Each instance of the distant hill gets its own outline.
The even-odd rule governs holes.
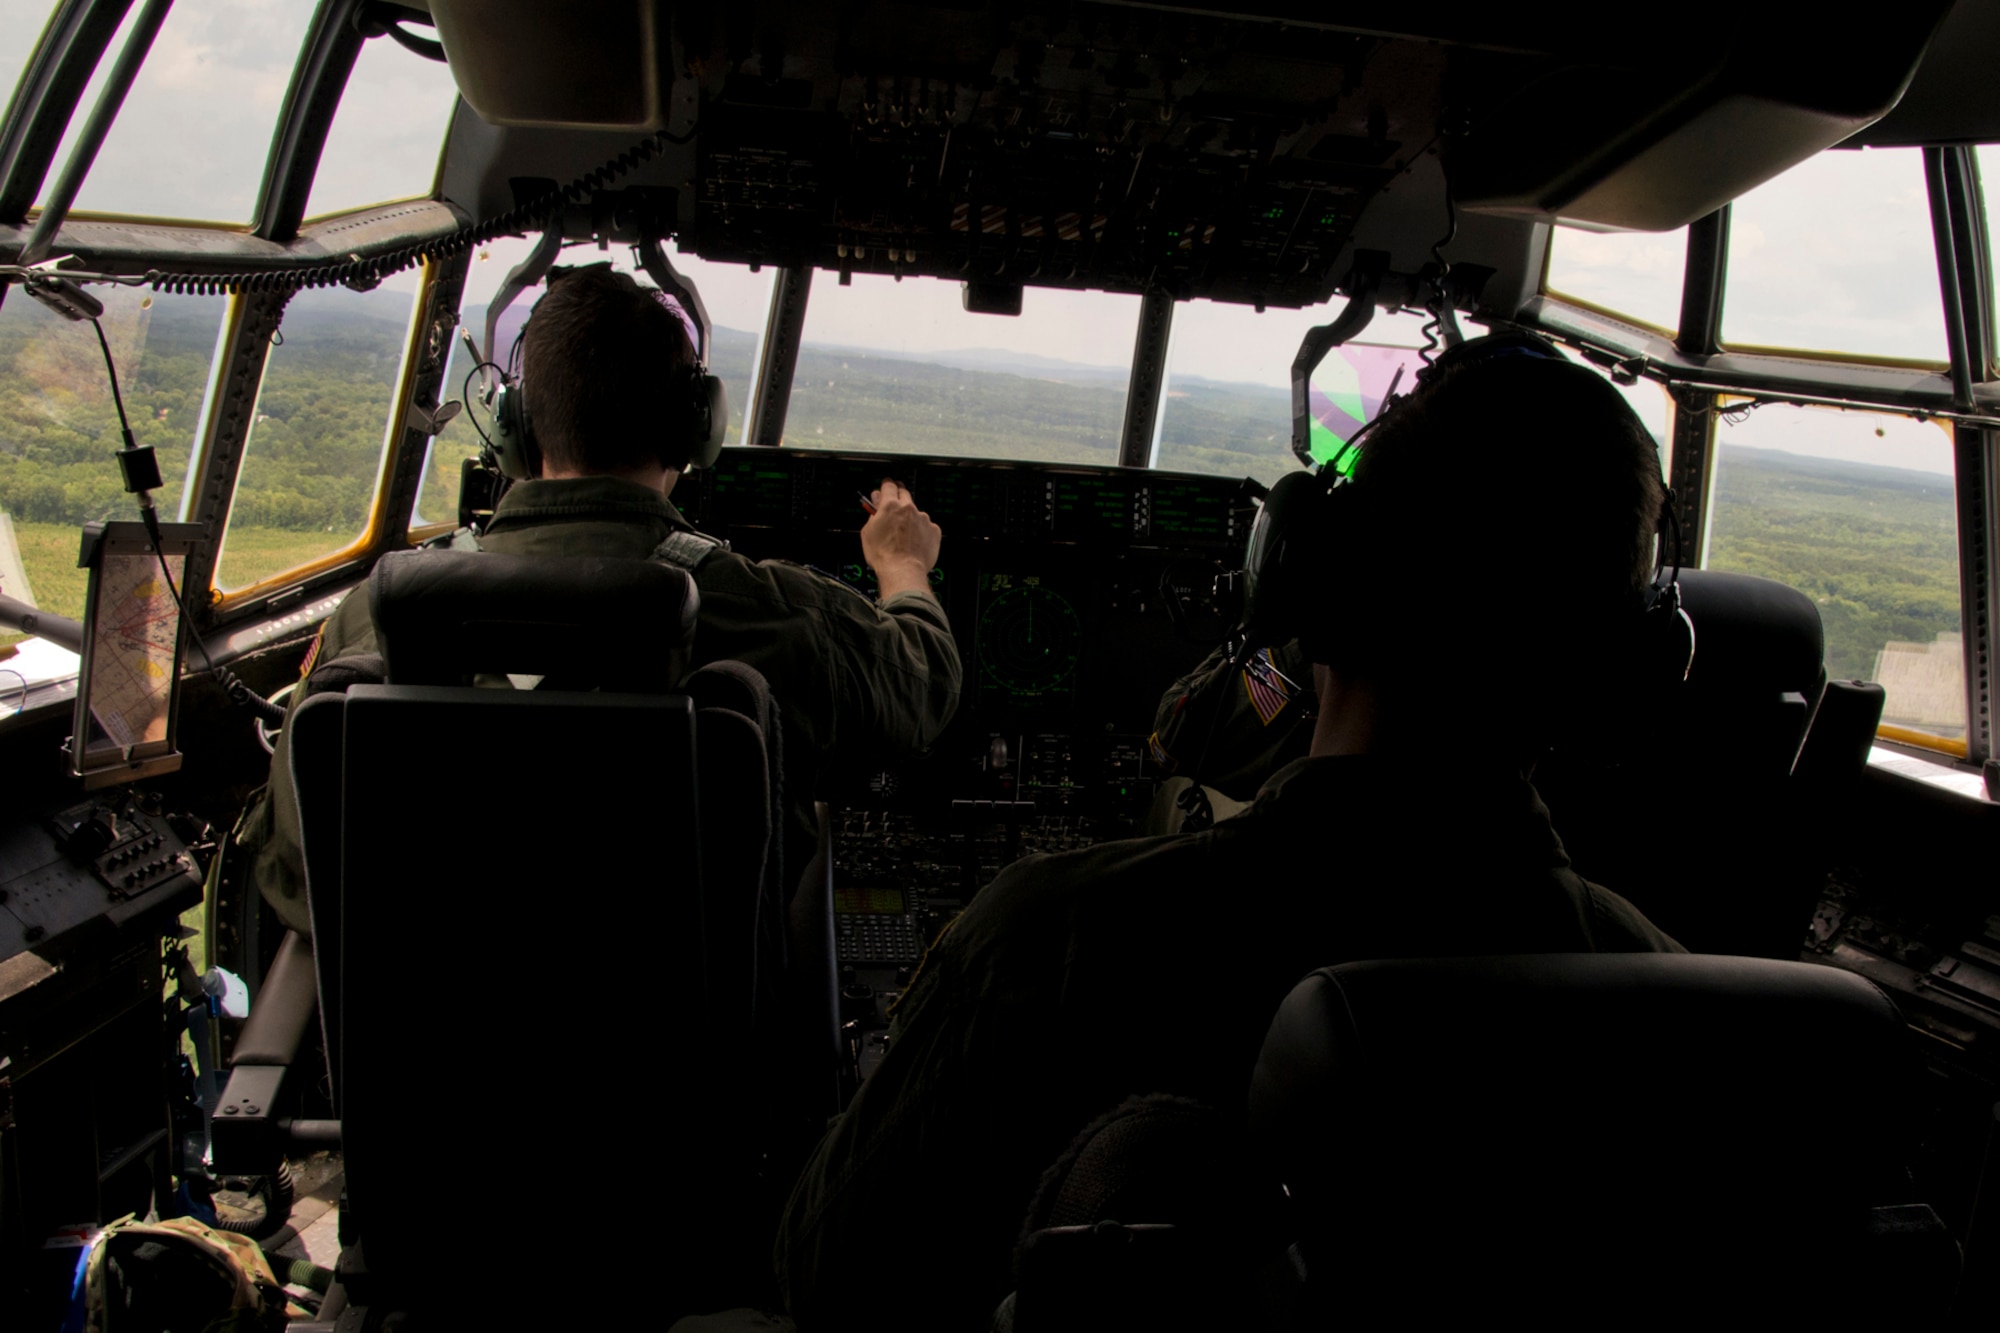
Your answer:
[[[1932,471],[1817,457],[1781,450],[1742,445],[1725,439],[1719,442],[1720,457],[1746,467],[1771,468],[1785,471],[1802,480],[1811,479],[1837,487],[1856,487],[1872,490],[1934,492],[1942,488],[1947,495],[1955,488],[1953,478],[1947,474]]]
[[[1001,349],[951,349],[921,354],[827,346],[824,350],[856,353],[872,358],[914,360],[971,371],[1009,374],[1038,380],[1123,386],[1130,376],[1127,367],[1086,364],[1064,359]]]

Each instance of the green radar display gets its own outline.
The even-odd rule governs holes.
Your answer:
[[[1064,597],[1035,580],[994,574],[986,582],[987,597],[979,620],[978,653],[983,682],[990,688],[1018,699],[1029,699],[1072,688],[1077,670],[1082,632],[1078,613]]]

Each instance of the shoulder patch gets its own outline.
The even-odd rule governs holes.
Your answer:
[[[317,663],[323,646],[326,628],[323,622],[315,635],[311,646],[300,668],[299,676],[302,681],[309,676]]]
[[[649,557],[653,560],[674,565],[691,573],[699,569],[704,561],[719,550],[726,552],[731,548],[726,541],[691,530],[676,530],[658,545]]]

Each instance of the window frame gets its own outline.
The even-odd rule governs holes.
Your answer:
[[[1975,769],[1996,751],[1996,700],[1990,692],[2000,614],[2000,580],[1994,576],[2000,536],[2000,425],[2000,348],[1989,249],[1960,260],[1986,243],[1988,218],[1973,146],[1924,149],[1935,255],[1936,291],[1945,310],[1949,360],[1944,362],[1720,342],[1721,310],[1727,295],[1729,205],[1689,226],[1680,326],[1671,331],[1550,288],[1546,252],[1532,323],[1571,325],[1569,342],[1588,342],[1575,329],[1598,322],[1638,333],[1646,375],[1667,385],[1676,398],[1671,478],[1684,528],[1705,565],[1718,442],[1715,427],[1723,398],[1746,393],[1785,402],[1784,369],[1819,367],[1874,372],[1875,385],[1829,383],[1823,396],[1859,408],[1911,415],[1950,415],[1966,440],[1956,450],[1954,477],[1968,728],[1962,740],[1887,724],[1877,730],[1877,741],[1930,757],[1947,757]],[[1906,401],[1918,376],[1952,390],[1932,407]],[[1730,373],[1722,377],[1701,372],[1718,359]],[[1562,319],[1564,310],[1584,315],[1584,320]],[[1954,321],[1963,325],[1962,343],[1955,339]]]
[[[410,418],[417,381],[425,373],[424,352],[434,307],[444,282],[444,266],[434,262],[422,265],[403,342],[403,349],[384,426],[373,495],[364,528],[352,541],[334,551],[237,588],[225,590],[215,583],[242,465],[249,443],[249,433],[234,451],[223,525],[218,532],[213,561],[207,571],[215,620],[222,621],[275,600],[275,596],[349,564],[361,561],[388,545],[391,532],[405,533],[414,493],[404,493],[400,521],[397,517],[397,495],[409,489],[399,483],[410,471],[400,465],[411,440]],[[270,362],[266,356],[251,400],[253,412]],[[422,435],[423,446],[428,447],[428,435]]]

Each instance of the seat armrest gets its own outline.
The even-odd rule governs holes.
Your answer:
[[[285,1146],[276,1107],[288,1066],[261,1064],[234,1068],[210,1123],[211,1165],[220,1174],[270,1175],[282,1158]]]
[[[254,1000],[250,1014],[234,1045],[231,1066],[283,1066],[295,1063],[302,1042],[317,1005],[317,985],[311,941],[294,930],[286,934]]]

